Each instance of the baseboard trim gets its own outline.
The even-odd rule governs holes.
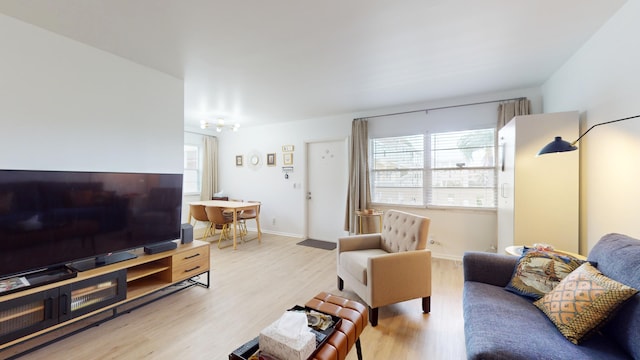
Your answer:
[[[290,237],[304,239],[304,236],[300,234],[291,233],[274,231],[268,230],[262,230],[262,233]],[[206,230],[206,226],[201,228],[194,228],[194,239],[201,240]],[[249,227],[246,229],[250,232],[257,232],[257,230],[258,229]],[[217,230],[215,234],[219,234],[219,230]]]
[[[275,235],[290,237],[295,238],[305,239],[305,237],[303,235],[299,234],[290,233],[274,231],[270,230],[262,230],[262,233],[270,234]],[[250,228],[247,230],[252,231],[257,231],[257,229],[252,229]]]
[[[462,256],[448,255],[447,254],[435,253],[432,250],[432,257],[435,258],[448,260],[457,261],[462,261]]]

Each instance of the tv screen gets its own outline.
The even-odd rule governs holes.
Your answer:
[[[146,245],[178,239],[180,234],[182,195],[182,174],[121,173],[14,170],[0,170],[0,278],[108,254],[141,247]]]

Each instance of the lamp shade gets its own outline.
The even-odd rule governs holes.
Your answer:
[[[592,126],[583,133],[572,143],[565,141],[560,137],[555,137],[554,141],[548,144],[539,151],[537,155],[541,155],[549,153],[553,153],[570,151],[577,150],[575,144],[594,128],[598,126],[604,125],[636,118],[640,118],[640,115],[636,115],[634,116],[628,117],[596,124]]]
[[[538,155],[541,155],[549,153],[553,153],[571,151],[577,150],[577,147],[568,142],[564,140],[558,135],[554,140],[542,148],[538,153]]]

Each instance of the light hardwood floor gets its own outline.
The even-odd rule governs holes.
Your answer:
[[[338,291],[336,285],[336,252],[295,245],[300,239],[264,234],[261,245],[256,241],[239,244],[236,252],[230,248],[219,250],[214,243],[211,249],[211,289],[196,287],[187,289],[36,351],[22,357],[27,359],[227,359],[230,352],[257,334],[293,305],[302,304],[319,292],[324,291],[359,300],[346,283],[344,292]],[[422,314],[420,299],[380,308],[378,327],[367,326],[361,336],[363,359],[465,359],[461,296],[463,283],[461,264],[450,260],[433,259],[432,274],[433,290],[430,314]],[[351,350],[348,360],[356,360],[355,348]]]

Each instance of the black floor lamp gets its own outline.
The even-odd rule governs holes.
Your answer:
[[[578,141],[594,128],[598,126],[604,125],[627,120],[636,118],[640,118],[640,114],[635,116],[633,116],[615,120],[605,122],[593,125],[589,129],[579,136],[576,140],[571,143],[564,140],[559,136],[555,137],[555,139],[540,150],[537,155],[541,155],[546,154],[578,150],[576,145]]]

